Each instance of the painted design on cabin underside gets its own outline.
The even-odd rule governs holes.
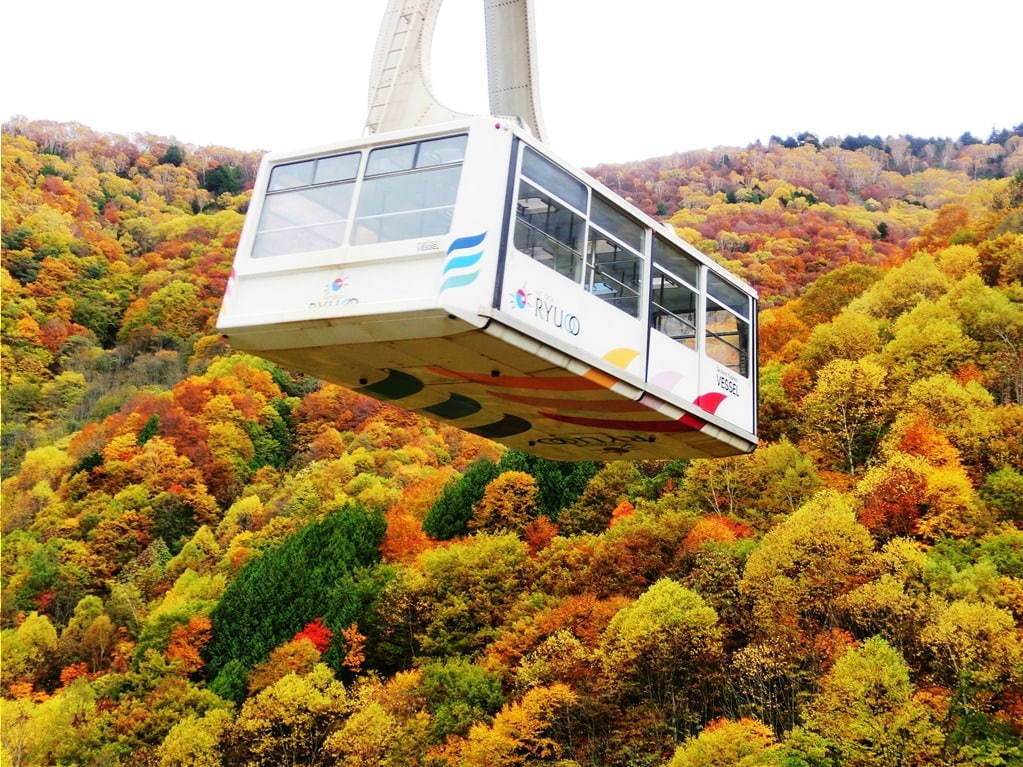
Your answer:
[[[364,385],[355,391],[386,401],[401,400],[419,393],[426,387],[423,381],[408,372],[394,369],[387,369],[387,375],[379,381]],[[447,401],[433,405],[415,409],[419,412],[453,421],[473,415],[483,410],[482,404],[467,396],[451,392]],[[488,439],[501,439],[525,432],[533,428],[532,422],[513,414],[505,413],[500,418],[490,423],[472,427],[465,427],[466,431]]]
[[[487,396],[534,409],[537,416],[548,420],[609,432],[643,432],[649,435],[700,431],[707,421],[688,413],[677,419],[667,419],[646,404],[617,397],[594,399],[580,398],[581,393],[607,391],[615,380],[599,371],[591,371],[585,376],[530,377],[524,376],[495,376],[430,366],[430,372],[445,378],[483,386]],[[389,401],[405,399],[422,392],[426,385],[416,376],[402,370],[388,369],[386,377],[357,390],[376,398]],[[446,401],[417,409],[421,413],[453,421],[480,414],[484,406],[475,399],[460,393],[451,393]],[[533,429],[533,423],[519,415],[504,412],[492,422],[467,428],[470,432],[491,439],[507,438]],[[712,414],[726,397],[713,391],[700,396],[694,404]],[[584,413],[646,413],[654,418],[599,418]],[[599,440],[592,446],[598,449],[619,452],[629,449],[622,442],[606,445]],[[524,389],[530,392],[565,392],[565,397],[513,392],[508,389]],[[634,441],[634,434],[624,442]]]
[[[698,396],[694,401],[695,405],[712,414],[714,414],[723,401],[727,399],[727,395],[719,392],[708,392]]]
[[[427,369],[439,377],[481,386],[488,400],[499,400],[529,408],[538,418],[583,427],[587,431],[576,434],[541,437],[529,441],[531,445],[582,447],[605,453],[623,455],[642,445],[657,441],[657,435],[699,431],[707,422],[689,413],[672,421],[641,401],[637,402],[620,397],[600,397],[599,392],[607,392],[616,382],[614,378],[594,369],[581,376],[495,376],[434,366]],[[389,368],[380,380],[362,386],[357,391],[384,401],[400,401],[423,392],[427,385],[418,377],[408,372]],[[486,416],[484,405],[475,398],[462,393],[450,392],[446,401],[415,409],[420,413],[453,422],[476,416]],[[466,431],[490,439],[503,439],[532,431],[534,424],[520,414],[496,411],[492,420],[481,425],[463,426]],[[698,397],[694,404],[712,414],[727,397],[717,392],[709,392]],[[650,418],[596,418],[593,413],[647,414]]]

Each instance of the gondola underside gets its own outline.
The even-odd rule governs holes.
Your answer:
[[[756,444],[709,421],[724,395],[712,392],[698,397],[691,410],[680,407],[595,366],[581,362],[492,318],[481,328],[446,313],[422,312],[415,316],[363,324],[364,338],[352,343],[354,318],[346,318],[344,327],[327,320],[228,331],[232,344],[280,364],[347,387],[364,394],[540,456],[557,460],[604,460],[617,457],[633,460],[728,456],[750,451]],[[420,337],[385,340],[399,326],[404,337],[412,327]],[[304,345],[314,338],[320,345]]]

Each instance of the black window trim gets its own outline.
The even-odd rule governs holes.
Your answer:
[[[567,205],[571,209],[581,214],[584,219],[589,219],[589,211],[594,190],[585,180],[578,177],[572,172],[562,166],[535,148],[522,142],[518,162],[518,175],[524,178],[536,187]],[[531,151],[544,161],[571,178],[583,187],[585,194],[586,210],[582,211],[559,195],[552,193],[542,184],[534,180],[524,169],[527,150]]]
[[[580,216],[584,221],[588,220],[588,213],[580,210],[573,205],[549,190],[541,184],[525,174],[520,170],[518,175],[533,187],[554,199],[563,205],[572,212]],[[520,199],[521,191],[519,187],[516,201]],[[589,194],[587,194],[587,208],[589,208]]]
[[[695,285],[679,275],[664,264],[657,261],[654,257],[654,244],[659,238],[669,246],[678,250],[686,257],[693,261],[697,268],[696,277],[698,286],[702,271],[707,267],[702,261],[694,257],[687,251],[656,231],[653,231],[650,259],[651,267],[651,282],[653,278],[653,268],[656,267],[675,280],[684,285],[698,294],[702,291]]]

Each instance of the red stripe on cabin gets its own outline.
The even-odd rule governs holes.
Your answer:
[[[641,403],[623,399],[611,400],[569,400],[550,397],[535,397],[488,390],[488,394],[505,400],[539,407],[554,408],[562,410],[610,412],[646,412],[650,409]]]
[[[694,401],[695,404],[708,412],[713,414],[723,401],[726,399],[727,395],[716,392],[709,392],[698,396]]]
[[[518,388],[540,390],[573,391],[602,390],[607,388],[596,382],[578,376],[558,377],[538,377],[492,376],[485,374],[481,374],[448,370],[444,368],[431,366],[427,369],[438,375],[449,378],[458,378],[467,381],[505,388]]]
[[[676,421],[664,421],[612,420],[565,415],[556,413],[540,412],[541,416],[557,421],[596,428],[620,430],[656,432],[677,432],[698,431],[705,425],[704,421],[687,413]]]

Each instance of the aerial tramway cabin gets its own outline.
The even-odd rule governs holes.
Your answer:
[[[555,156],[512,120],[474,117],[293,152],[267,155],[262,161],[218,324],[232,346],[532,453],[559,460],[718,457],[751,451],[757,443],[756,291],[594,179]]]

